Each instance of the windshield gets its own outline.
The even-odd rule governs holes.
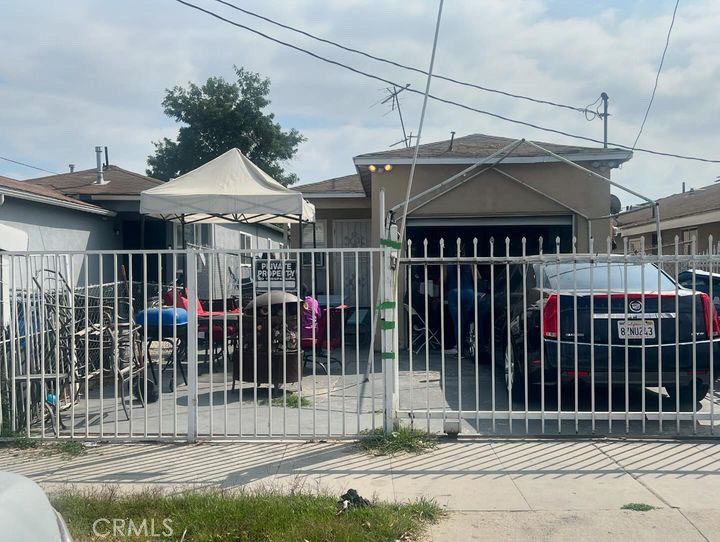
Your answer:
[[[578,263],[573,273],[573,264],[548,264],[545,268],[546,276],[552,289],[561,290],[591,290],[638,291],[657,291],[659,283],[661,291],[675,289],[675,283],[665,274],[661,272],[659,276],[660,280],[658,284],[658,269],[654,264],[631,265],[599,263],[595,264]]]

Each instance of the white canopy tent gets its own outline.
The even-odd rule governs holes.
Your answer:
[[[315,223],[315,207],[303,198],[301,194],[282,185],[257,166],[238,149],[234,148],[207,163],[173,180],[141,192],[140,213],[158,218],[190,224],[201,222],[219,224],[238,223],[263,224]]]

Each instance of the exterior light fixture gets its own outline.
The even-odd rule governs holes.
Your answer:
[[[390,172],[393,168],[394,167],[390,164],[385,164],[383,168],[386,172]]]
[[[369,164],[368,169],[371,173],[374,173],[377,169],[378,168],[374,165],[370,165]]]

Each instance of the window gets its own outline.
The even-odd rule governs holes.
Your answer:
[[[697,227],[693,229],[682,230],[682,254],[688,255],[692,253],[693,247],[693,241],[697,241],[698,233]]]
[[[315,224],[315,246],[318,248],[327,248],[327,220],[318,220]],[[313,248],[313,224],[303,224],[303,249]],[[325,267],[325,253],[315,253],[314,261],[315,267]],[[302,260],[304,266],[310,267],[313,263],[313,258],[311,253],[303,253]]]
[[[176,224],[174,230],[174,245],[178,248],[183,248],[183,239],[188,247],[194,246],[199,247],[207,247],[211,246],[211,229],[212,225],[208,224],[185,224],[184,226],[180,224]],[[184,229],[184,238],[183,235],[183,227]]]
[[[643,237],[631,239],[628,242],[628,254],[640,254],[643,250]]]

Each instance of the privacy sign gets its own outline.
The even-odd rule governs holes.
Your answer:
[[[265,260],[255,260],[255,280],[256,288],[265,290],[272,289],[297,290],[297,261]]]

